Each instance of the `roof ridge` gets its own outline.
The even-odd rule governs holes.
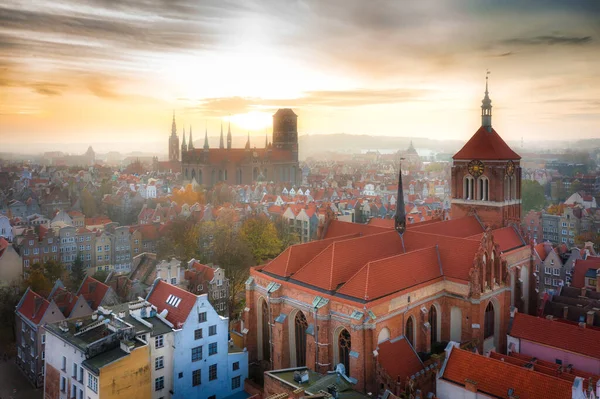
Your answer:
[[[288,270],[289,266],[290,258],[291,258],[291,254],[293,246],[291,247],[289,247],[287,251],[288,255],[284,270],[284,275],[287,275]]]
[[[335,244],[338,242],[334,242],[332,245],[332,248],[330,262],[330,270],[329,283],[328,287],[331,288],[333,281],[333,277],[334,261],[335,255],[334,257],[335,249]]]
[[[370,270],[371,262],[368,262],[366,265],[367,271],[366,269],[367,276],[366,274],[365,284],[364,301],[368,300],[368,296],[369,280]],[[361,271],[363,269],[361,268],[357,273]]]

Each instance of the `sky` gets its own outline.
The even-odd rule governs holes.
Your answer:
[[[270,135],[271,115],[280,107],[292,108],[299,116],[299,134],[346,133],[467,140],[480,126],[480,107],[488,69],[494,128],[507,140],[552,140],[600,137],[600,2],[596,0],[418,0],[51,0],[3,0],[0,6],[0,150],[25,151],[38,147],[83,151],[93,143],[116,151],[154,148],[165,149],[174,111],[179,135],[192,125],[195,140],[201,140],[205,131],[216,137],[221,123],[231,122],[234,136],[249,134],[261,144],[267,131]]]

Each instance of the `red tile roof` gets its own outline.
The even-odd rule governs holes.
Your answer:
[[[325,238],[332,238],[346,236],[350,234],[354,234],[358,233],[362,235],[366,235],[375,234],[391,230],[389,228],[385,228],[356,223],[337,221],[339,220],[332,220],[327,229],[326,233]]]
[[[83,296],[93,310],[96,310],[101,304],[109,288],[107,285],[93,278],[88,276],[82,283],[77,293],[77,296]]]
[[[515,396],[521,399],[561,399],[570,398],[572,394],[572,384],[567,381],[512,364],[470,352],[454,347],[451,352],[443,371],[442,379],[464,386],[466,381],[474,382],[478,391],[497,398],[507,398],[508,389],[513,389]]]
[[[72,311],[79,297],[62,287],[58,287],[48,300],[53,300],[62,312],[64,316],[68,318]]]
[[[187,319],[197,299],[196,295],[158,279],[147,299],[151,303],[156,306],[159,313],[166,309],[168,311],[166,319],[173,324],[176,329],[181,328]],[[177,307],[171,305],[166,302],[170,295],[172,295],[182,300]]]
[[[212,281],[214,277],[214,272],[215,270],[211,267],[207,265],[202,264],[198,262],[194,262],[195,263],[191,267],[203,274],[203,278],[208,281]]]
[[[50,303],[44,298],[28,288],[25,294],[20,306],[17,308],[17,312],[32,322],[33,324],[38,325],[45,313]]]
[[[474,159],[485,160],[518,160],[522,158],[513,151],[493,128],[489,132],[483,125],[461,149],[452,158],[456,160],[470,160]]]
[[[420,225],[411,227],[411,231],[430,233],[447,236],[458,237],[469,237],[484,232],[483,228],[475,216],[468,216],[461,218]]]
[[[368,225],[372,226],[381,227],[391,229],[395,228],[394,227],[394,219],[389,219],[373,218],[369,220]]]
[[[493,230],[492,234],[494,239],[494,242],[499,245],[500,251],[503,252],[511,250],[525,245],[520,236],[515,229],[511,226],[505,227]],[[485,233],[481,233],[470,237],[467,238],[480,241],[484,234]]]
[[[563,350],[576,353],[597,359],[600,359],[600,331],[559,322],[520,313],[516,313],[510,335],[516,338],[522,339]]]
[[[377,360],[384,369],[390,378],[403,382],[409,377],[424,369],[423,364],[409,343],[403,336],[396,340],[388,340],[378,344],[378,355]]]
[[[435,246],[407,253],[369,262],[345,283],[338,293],[366,300],[373,300],[398,291],[409,288],[434,279],[442,277],[438,253]]]
[[[534,249],[542,261],[544,261],[546,258],[547,257],[546,246],[544,243],[540,243],[536,245],[535,245]]]
[[[577,288],[583,288],[585,285],[585,275],[590,268],[596,270],[600,269],[600,257],[588,257],[586,260],[580,259],[575,261],[571,286]]]

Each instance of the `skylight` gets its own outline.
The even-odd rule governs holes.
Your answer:
[[[180,305],[181,300],[180,298],[170,294],[166,301],[166,303],[174,307],[178,307],[179,303]]]

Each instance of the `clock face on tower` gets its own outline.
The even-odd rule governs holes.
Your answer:
[[[485,166],[484,165],[480,160],[472,160],[468,165],[468,170],[471,175],[475,177],[479,177],[484,171]]]
[[[509,176],[513,176],[515,168],[513,161],[509,160],[507,163],[506,168],[506,174]]]

